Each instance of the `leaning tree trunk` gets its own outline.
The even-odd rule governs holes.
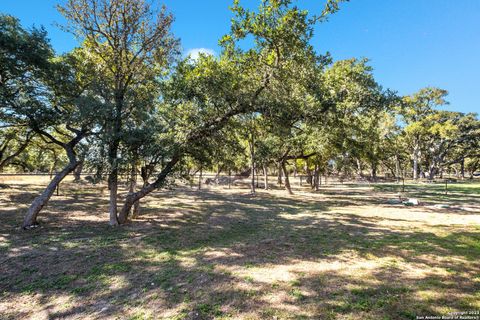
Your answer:
[[[35,198],[28,210],[26,215],[22,227],[27,230],[30,227],[38,225],[37,221],[37,217],[42,208],[46,205],[53,194],[57,187],[64,178],[73,171],[74,171],[78,163],[76,160],[71,160],[68,164],[62,171],[58,172],[50,182],[42,194]]]
[[[219,166],[216,174],[214,178],[214,181],[218,181],[219,178],[221,173],[223,170],[223,166]]]
[[[286,164],[284,160],[283,162],[282,160],[281,165],[285,179],[285,188],[291,196],[293,194],[290,183],[289,178],[288,172],[286,168]]]
[[[44,191],[39,196],[35,198],[28,210],[23,222],[22,226],[25,230],[33,226],[38,225],[37,221],[37,217],[41,210],[48,202],[55,190],[63,179],[77,167],[78,162],[74,148],[87,134],[85,131],[75,131],[77,136],[67,143],[62,143],[51,136],[48,133],[38,130],[38,132],[47,136],[55,143],[63,147],[66,152],[69,162],[64,169],[57,173],[53,179],[50,182]]]
[[[149,179],[154,170],[155,166],[149,165],[141,168],[141,177],[143,181],[142,189],[143,188],[145,188],[148,184]],[[135,219],[139,217],[140,215],[141,204],[140,203],[140,199],[139,199],[134,202],[133,207],[132,218]],[[133,190],[134,193],[137,190]]]
[[[136,189],[137,180],[136,173],[136,165],[133,163],[132,162],[130,174],[129,189],[129,194],[131,194],[135,193]],[[130,212],[128,212],[126,217],[124,219],[126,220],[121,222],[126,222],[127,219],[128,221],[128,216]],[[134,207],[135,209],[135,204]],[[133,213],[132,214],[133,216]]]
[[[132,194],[127,195],[123,206],[119,213],[118,219],[121,224],[126,223],[128,214],[135,203],[155,190],[163,185],[167,177],[181,158],[181,154],[176,154],[166,165],[160,173],[157,178],[152,184],[148,184],[138,191]]]

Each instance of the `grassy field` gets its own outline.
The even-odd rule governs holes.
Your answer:
[[[248,189],[215,187],[199,191],[183,187],[157,192],[145,202],[141,218],[123,227],[111,228],[107,225],[107,195],[103,187],[68,182],[63,184],[59,196],[54,197],[40,218],[41,227],[27,232],[18,229],[23,213],[46,181],[27,179],[3,180],[8,186],[0,191],[0,319],[354,319],[414,319],[418,316],[444,315],[450,312],[480,310],[480,183],[451,184],[447,197],[443,192],[444,185],[407,185],[405,197],[417,197],[421,206],[405,206],[391,201],[398,198],[399,186],[392,184],[327,186],[316,192],[297,188],[293,197],[280,190],[260,191],[256,197],[248,196]]]

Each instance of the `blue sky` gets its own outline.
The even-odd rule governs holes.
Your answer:
[[[480,0],[353,0],[342,5],[342,10],[330,18],[329,22],[318,26],[313,43],[319,53],[329,51],[336,60],[354,57],[366,57],[370,59],[377,79],[385,88],[390,88],[402,94],[410,94],[425,86],[436,86],[446,89],[450,92],[448,109],[465,112],[480,112],[480,103],[478,98],[480,91]],[[202,48],[219,52],[217,40],[228,31],[231,15],[228,9],[231,0],[163,0],[167,7],[176,17],[174,32],[181,40],[185,52]],[[75,39],[70,35],[59,30],[55,23],[63,24],[64,20],[55,9],[55,5],[63,0],[0,0],[0,11],[19,17],[25,26],[44,25],[48,31],[53,45],[58,52],[67,51],[76,45]],[[321,0],[296,0],[299,6],[317,12],[321,9]],[[246,6],[254,7],[260,0],[243,0]]]

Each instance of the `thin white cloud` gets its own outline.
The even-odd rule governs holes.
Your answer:
[[[216,52],[214,50],[206,48],[193,48],[195,49],[188,50],[186,54],[187,58],[188,56],[193,60],[197,60],[200,56],[200,54],[210,55],[215,56],[216,54]]]

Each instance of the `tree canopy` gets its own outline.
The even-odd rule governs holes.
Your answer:
[[[245,8],[239,0],[234,0],[230,8],[233,14],[230,31],[219,40],[222,50],[218,56],[201,54],[197,59],[181,58],[179,41],[172,32],[173,15],[164,7],[144,0],[69,0],[57,8],[69,22],[63,27],[79,40],[78,47],[62,55],[56,55],[43,28],[24,28],[15,17],[0,14],[0,170],[52,172],[52,181],[33,202],[26,215],[23,228],[37,225],[37,216],[49,200],[58,184],[69,174],[75,174],[75,181],[81,181],[82,170],[89,170],[89,182],[97,183],[106,180],[110,191],[109,224],[122,224],[140,212],[140,200],[154,191],[191,178],[194,173],[217,172],[217,181],[221,172],[240,177],[251,177],[250,186],[253,195],[257,186],[256,177],[261,174],[268,189],[268,174],[277,174],[277,181],[291,194],[290,175],[303,174],[314,189],[318,189],[323,176],[334,175],[343,178],[376,180],[382,178],[426,177],[432,180],[446,172],[454,172],[463,178],[468,172],[471,177],[480,165],[480,122],[477,115],[448,111],[447,90],[427,87],[409,96],[399,96],[393,89],[386,89],[376,80],[368,59],[335,60],[329,53],[318,53],[311,44],[316,28],[340,9],[340,0],[329,0],[315,12],[309,12],[290,0],[261,0],[256,10]],[[128,194],[118,195],[119,183],[123,178],[128,184]]]

